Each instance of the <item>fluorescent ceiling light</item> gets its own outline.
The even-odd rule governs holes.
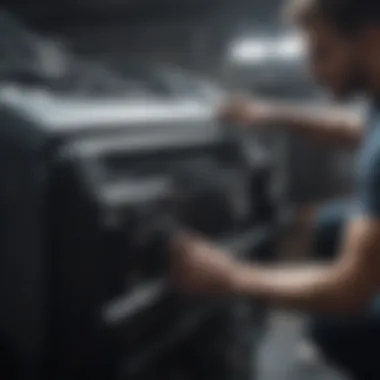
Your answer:
[[[279,39],[266,40],[262,39],[248,39],[234,43],[230,52],[230,58],[233,62],[240,63],[262,63],[269,60],[291,60],[300,58],[304,52],[302,40],[298,35],[289,35]]]
[[[234,44],[231,50],[231,59],[236,62],[258,62],[266,60],[270,52],[270,45],[266,41],[260,40],[248,40],[242,41]]]
[[[296,59],[302,56],[304,51],[304,47],[302,39],[297,35],[293,35],[295,36],[289,36],[282,39],[277,42],[276,45],[277,55],[285,59]]]

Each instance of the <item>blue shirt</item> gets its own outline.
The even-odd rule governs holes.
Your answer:
[[[369,114],[365,131],[365,135],[359,153],[358,160],[358,179],[357,198],[359,205],[359,212],[363,215],[375,220],[380,219],[380,107],[373,107]],[[370,305],[370,313],[380,315],[380,294],[373,299]]]
[[[358,179],[357,198],[359,205],[360,213],[373,219],[380,219],[380,107],[373,107],[369,114],[366,127],[365,134],[359,153],[358,160]]]

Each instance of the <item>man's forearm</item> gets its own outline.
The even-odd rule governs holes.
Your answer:
[[[363,124],[363,118],[359,110],[355,110],[335,109],[331,107],[321,106],[316,106],[280,104],[273,104],[270,120],[273,124],[283,125],[289,131],[313,140],[334,143],[347,146],[354,147],[360,142],[362,136]]]
[[[340,313],[355,312],[361,309],[369,296],[370,289],[358,279],[348,277],[346,273],[336,265],[317,266],[294,268],[289,268],[241,267],[237,277],[238,287],[238,292],[247,296],[251,296],[272,304],[275,306],[310,312],[327,312]]]

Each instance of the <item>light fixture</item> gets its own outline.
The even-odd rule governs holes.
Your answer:
[[[236,42],[232,46],[230,53],[230,58],[234,63],[243,64],[252,63],[254,64],[263,63],[267,61],[286,60],[294,60],[300,58],[302,55],[304,50],[303,42],[299,35],[293,34],[281,38],[265,39],[248,39]]]
[[[230,57],[233,62],[242,63],[251,62],[256,63],[261,62],[266,60],[270,54],[270,44],[268,44],[268,41],[258,39],[254,40],[250,38],[249,40],[241,41],[233,44],[232,48],[230,52]]]
[[[302,56],[304,51],[304,47],[303,42],[299,35],[292,35],[283,38],[278,41],[275,45],[276,51],[276,55],[278,58],[289,59],[297,59]]]

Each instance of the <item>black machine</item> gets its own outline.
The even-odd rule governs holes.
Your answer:
[[[249,377],[253,342],[250,303],[244,300],[210,300],[179,296],[167,285],[164,238],[177,227],[193,229],[216,241],[244,259],[250,259],[251,252],[269,254],[269,248],[257,250],[275,231],[275,209],[268,190],[272,168],[265,162],[251,162],[245,156],[238,136],[216,122],[209,107],[192,100],[135,101],[121,99],[71,98],[13,88],[1,94],[0,167],[0,335],[5,359],[3,369],[18,379],[40,379],[43,375],[55,380],[104,379],[108,380],[162,378],[228,379]]]

